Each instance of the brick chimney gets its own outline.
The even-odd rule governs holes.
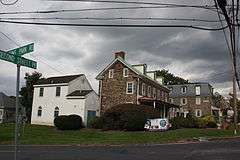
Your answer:
[[[115,55],[115,59],[119,57],[122,57],[120,58],[125,59],[125,55],[126,53],[122,51],[121,51],[114,53]]]

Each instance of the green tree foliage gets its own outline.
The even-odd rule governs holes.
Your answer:
[[[157,71],[157,76],[162,76],[164,79],[164,84],[167,85],[167,84],[172,85],[180,84],[184,84],[188,83],[188,80],[186,80],[180,77],[176,76],[175,76],[167,70],[164,69],[162,70]]]
[[[26,86],[21,88],[20,93],[21,97],[20,101],[23,106],[25,107],[27,119],[28,121],[28,123],[31,119],[32,104],[33,100],[33,92],[34,88],[33,85],[37,84],[38,80],[43,79],[42,77],[41,79],[42,75],[42,74],[38,72],[35,72],[31,73],[26,73],[24,78],[26,81]]]
[[[120,104],[109,109],[99,118],[92,122],[91,127],[96,128],[101,128],[105,130],[118,130],[135,131],[139,131],[144,130],[144,125],[149,118],[157,118],[161,115],[160,114],[159,110],[152,108],[154,107],[144,105],[128,104]]]

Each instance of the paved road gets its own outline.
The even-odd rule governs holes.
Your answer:
[[[88,147],[78,146],[21,146],[20,160],[184,160],[240,160],[240,139],[235,139],[235,140],[207,142],[196,143],[186,144],[171,144],[165,145],[131,146],[108,146],[102,147],[100,146],[96,147],[90,146]],[[0,160],[13,160],[13,154],[11,146],[0,146]]]

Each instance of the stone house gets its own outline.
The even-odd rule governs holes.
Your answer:
[[[39,81],[34,87],[33,102],[32,109],[31,124],[46,125],[54,125],[54,118],[59,115],[66,115],[75,114],[81,116],[84,124],[87,125],[90,120],[95,116],[99,116],[100,112],[99,96],[96,93],[92,88],[88,80],[84,74],[80,74],[78,75],[74,75],[54,77],[50,77],[46,79]]]
[[[169,117],[169,112],[168,112],[171,107],[176,107],[175,105],[168,103],[169,95],[170,90],[165,86],[163,86],[162,77],[157,77],[155,71],[147,71],[147,65],[145,64],[132,65],[126,62],[125,57],[125,52],[119,52],[115,53],[115,57],[113,61],[100,72],[96,78],[99,82],[99,87],[101,110],[101,114],[111,107],[121,104],[129,103],[136,104],[146,104],[155,107],[159,108],[161,113],[162,117]]]
[[[190,113],[196,117],[200,117],[206,115],[212,115],[219,112],[219,109],[214,106],[213,99],[213,87],[208,83],[187,83],[189,84],[177,85],[167,85],[170,90],[169,99],[170,103],[181,106],[180,111],[179,113],[183,115],[185,118],[188,113]]]

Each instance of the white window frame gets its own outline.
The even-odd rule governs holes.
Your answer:
[[[142,95],[145,96],[146,94],[146,87],[145,83],[142,83]]]
[[[58,117],[59,115],[59,107],[55,107],[54,112],[54,118]],[[55,114],[58,113],[57,115]]]
[[[202,110],[200,109],[196,109],[195,112],[195,116],[197,117],[201,117],[202,115]],[[200,113],[200,115],[197,114]]]
[[[114,73],[114,69],[110,69],[108,75],[109,78],[113,78]]]
[[[161,91],[159,90],[157,90],[157,99],[161,99]]]
[[[201,97],[196,97],[196,105],[201,105]]]
[[[123,71],[123,77],[128,77],[129,72],[128,68],[124,68]]]
[[[151,86],[148,86],[147,95],[149,97],[151,97]]]
[[[37,117],[42,117],[42,110],[43,110],[41,106],[39,106],[37,112]],[[40,110],[40,114],[39,116],[39,112]]]
[[[43,97],[44,95],[44,87],[40,87],[39,90],[39,97]],[[41,92],[41,88],[42,90],[42,95]]]
[[[61,87],[59,86],[56,87],[56,92],[55,96],[58,97],[62,96],[61,95]],[[58,88],[60,88],[59,95],[57,94],[58,92]]]
[[[186,92],[187,94],[187,86],[182,86],[181,89],[181,93],[185,94]],[[185,87],[185,91],[184,89]]]
[[[156,88],[153,87],[153,98],[156,98],[157,97],[156,92]]]
[[[181,105],[186,105],[187,103],[187,98],[181,98]],[[183,103],[183,99],[185,99],[185,103]]]
[[[126,89],[126,94],[133,94],[134,92],[134,82],[127,82]],[[132,92],[128,92],[129,83],[130,84],[132,84]]]
[[[195,86],[195,93],[196,95],[200,95],[201,93],[201,86]],[[198,88],[200,89],[197,89]]]

